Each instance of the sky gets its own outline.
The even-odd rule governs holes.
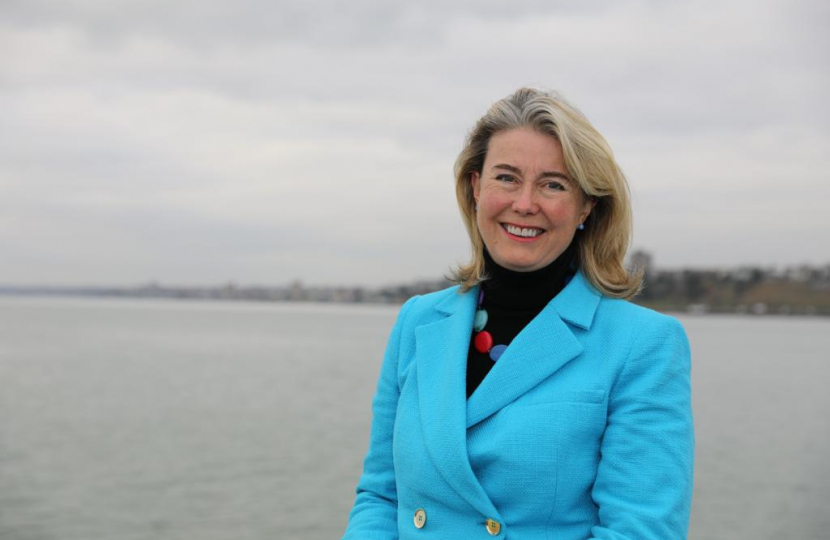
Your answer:
[[[0,5],[0,285],[240,284],[381,285],[440,278],[469,257],[468,240],[456,206],[452,168],[467,132],[492,103],[524,85],[558,91],[583,111],[609,142],[632,187],[635,225],[633,248],[649,251],[660,268],[830,264],[830,70],[830,4],[825,1],[780,0],[671,2],[667,1],[518,1],[236,0],[4,0]]]

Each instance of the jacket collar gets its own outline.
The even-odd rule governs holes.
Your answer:
[[[559,294],[553,298],[546,308],[552,307],[563,320],[584,330],[590,329],[601,295],[589,282],[581,270],[576,272],[571,280]],[[463,293],[451,294],[435,306],[436,310],[447,315],[452,315],[461,310],[469,310],[468,304],[472,301],[474,309],[478,291],[478,287]]]
[[[550,305],[559,315],[565,321],[584,330],[590,329],[597,308],[601,299],[601,295],[589,282],[587,278],[580,269],[562,291],[551,301]]]

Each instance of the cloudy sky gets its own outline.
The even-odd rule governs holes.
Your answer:
[[[133,284],[156,280],[168,284],[283,284],[298,278],[309,284],[382,284],[437,277],[468,256],[467,240],[454,201],[452,164],[469,128],[491,103],[524,84],[557,90],[583,110],[609,141],[631,182],[635,207],[635,247],[653,252],[658,267],[814,264],[830,262],[830,72],[830,5],[825,0],[675,1],[522,1],[236,0],[4,0],[0,5],[0,284]]]

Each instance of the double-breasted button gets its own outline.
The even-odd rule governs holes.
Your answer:
[[[415,511],[413,520],[416,528],[420,529],[424,527],[426,522],[426,511],[422,508],[420,508]]]
[[[489,534],[493,536],[498,535],[500,531],[501,527],[500,523],[492,519],[487,518],[486,523],[486,528]]]

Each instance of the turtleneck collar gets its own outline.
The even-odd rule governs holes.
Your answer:
[[[485,304],[495,308],[513,311],[540,310],[564,288],[568,278],[575,272],[576,258],[575,259],[576,243],[572,242],[570,246],[555,260],[546,267],[531,272],[520,272],[507,269],[497,264],[486,249],[484,249],[485,271],[488,277],[482,284],[485,294]]]

